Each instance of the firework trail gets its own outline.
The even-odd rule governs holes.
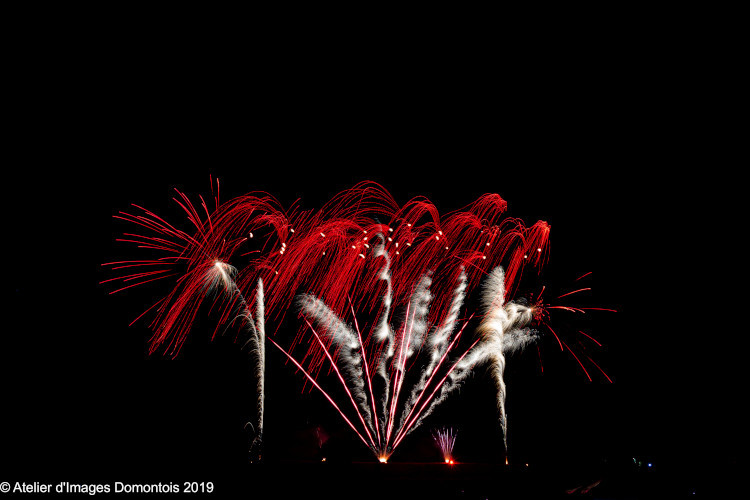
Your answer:
[[[456,440],[456,434],[452,428],[443,428],[433,432],[433,438],[440,451],[445,463],[453,464],[454,460],[452,451]]]
[[[213,267],[208,271],[205,280],[209,290],[222,290],[232,299],[238,303],[237,319],[241,320],[240,332],[244,334],[242,340],[238,339],[242,344],[242,350],[247,350],[254,362],[256,385],[256,418],[253,424],[249,421],[247,425],[252,426],[254,437],[251,446],[251,454],[259,456],[263,435],[264,404],[265,398],[265,330],[264,296],[262,279],[258,280],[255,297],[256,310],[254,319],[245,299],[233,278],[238,271],[231,266],[217,260]]]
[[[262,436],[264,338],[283,352],[304,373],[306,382],[320,390],[367,445],[381,456],[388,455],[464,378],[476,362],[499,359],[505,342],[526,342],[515,330],[489,328],[493,314],[511,315],[508,302],[497,301],[483,316],[482,335],[459,346],[459,339],[469,320],[458,317],[465,299],[492,269],[503,266],[503,300],[512,295],[525,268],[540,269],[547,259],[549,226],[542,220],[527,228],[518,218],[502,218],[508,204],[497,194],[485,194],[463,209],[441,216],[431,201],[419,196],[400,206],[380,185],[366,181],[340,193],[318,210],[302,210],[296,202],[286,209],[268,193],[252,193],[223,202],[219,198],[219,182],[211,180],[213,204],[201,197],[195,204],[179,190],[173,199],[185,213],[190,229],[179,229],[151,211],[137,205],[114,216],[138,228],[116,240],[135,245],[149,254],[147,258],[104,263],[116,276],[101,283],[121,283],[111,294],[143,285],[162,287],[164,295],[135,320],[151,315],[150,351],[177,356],[201,309],[219,317],[212,337],[240,321],[236,339],[252,351],[259,370],[256,440]],[[342,383],[356,416],[349,418],[317,381],[324,366]],[[296,310],[303,316],[286,349],[275,338],[289,311]],[[356,315],[366,316],[368,328],[361,329]],[[291,354],[301,349],[305,368]],[[266,336],[265,323],[270,320],[275,326]],[[225,293],[207,293],[220,287]]]
[[[248,328],[251,334],[243,347],[249,350],[255,362],[256,390],[256,416],[255,435],[251,447],[251,453],[256,454],[260,457],[260,448],[262,443],[264,418],[265,390],[265,331],[263,285],[259,278],[256,293],[256,323],[254,327]],[[243,315],[246,324],[253,325],[253,319],[248,308]]]

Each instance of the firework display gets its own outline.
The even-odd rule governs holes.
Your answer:
[[[265,340],[280,350],[303,374],[307,383],[321,392],[361,440],[382,462],[461,383],[478,363],[489,363],[497,386],[498,417],[505,436],[507,430],[504,381],[505,355],[534,341],[538,335],[527,326],[542,314],[543,302],[528,306],[510,300],[525,269],[540,270],[548,258],[550,225],[540,220],[528,228],[520,219],[504,217],[507,204],[498,194],[485,194],[465,208],[441,216],[431,201],[419,196],[400,206],[382,186],[366,181],[336,195],[319,210],[303,210],[297,202],[287,209],[268,193],[251,193],[222,203],[218,180],[212,184],[211,204],[201,196],[196,204],[178,190],[174,198],[191,224],[191,231],[181,230],[153,212],[139,206],[114,216],[138,227],[138,232],[126,232],[118,241],[134,244],[147,252],[148,258],[104,263],[116,276],[104,281],[121,284],[110,293],[117,293],[135,286],[164,284],[165,295],[138,317],[150,315],[153,333],[149,350],[177,357],[204,303],[217,318],[213,335],[230,330],[250,352],[256,368],[258,416],[253,425],[256,446],[261,442],[263,427]],[[477,312],[464,312],[464,304],[477,289],[481,300]],[[338,394],[323,386],[330,379],[339,381]]]

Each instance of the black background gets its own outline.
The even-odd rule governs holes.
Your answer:
[[[128,324],[158,297],[147,287],[109,296],[101,263],[135,255],[114,240],[126,227],[111,218],[134,202],[177,220],[181,215],[171,199],[175,187],[195,196],[209,192],[209,175],[220,178],[223,200],[254,190],[266,190],[288,205],[299,197],[305,208],[316,208],[339,191],[367,178],[383,184],[401,204],[417,194],[429,197],[442,213],[464,206],[484,192],[497,192],[509,202],[508,214],[531,223],[542,218],[552,225],[549,266],[532,288],[544,283],[561,290],[591,270],[592,302],[619,312],[592,314],[591,331],[606,346],[593,356],[615,381],[611,385],[593,368],[590,383],[573,359],[546,336],[542,341],[544,376],[533,349],[510,359],[507,371],[510,459],[595,479],[602,466],[643,459],[666,471],[683,490],[720,484],[743,456],[741,329],[732,326],[744,313],[744,299],[728,285],[742,281],[744,252],[735,194],[740,175],[729,168],[737,163],[725,145],[734,138],[730,128],[717,130],[716,104],[697,98],[691,66],[657,56],[632,58],[626,48],[578,51],[576,57],[553,53],[506,71],[461,53],[414,63],[381,61],[373,49],[328,59],[296,46],[283,58],[265,58],[262,50],[242,60],[178,43],[138,44],[118,37],[101,46],[87,36],[63,49],[47,43],[21,62],[11,143],[14,147],[4,170],[5,321],[1,343],[3,475],[15,481],[224,481],[225,489],[261,480],[248,463],[248,436],[243,429],[253,407],[247,359],[225,338],[210,343],[211,317],[203,317],[177,360],[148,355],[146,323]],[[325,454],[341,462],[372,459],[318,395],[303,392],[301,376],[269,349],[264,453],[269,463],[318,459]],[[441,424],[457,428],[456,458],[466,462],[500,462],[505,459],[494,413],[491,378],[480,369],[460,393],[447,402],[394,454],[392,461],[438,461],[428,430]],[[324,450],[318,450],[312,437],[317,426],[331,436]]]

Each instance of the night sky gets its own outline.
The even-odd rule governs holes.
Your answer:
[[[497,192],[508,201],[508,216],[551,224],[549,263],[540,277],[527,274],[520,291],[567,290],[582,273],[590,272],[588,304],[617,309],[618,313],[589,313],[583,327],[605,345],[586,344],[614,384],[591,368],[592,383],[549,335],[541,339],[544,375],[534,349],[509,357],[507,370],[510,460],[583,471],[636,458],[650,461],[687,485],[716,482],[745,455],[741,350],[736,319],[744,316],[744,299],[726,284],[742,280],[744,250],[730,219],[740,213],[731,193],[737,180],[723,173],[727,163],[716,136],[695,134],[690,124],[695,118],[664,85],[644,86],[604,79],[594,88],[556,85],[550,92],[538,81],[524,92],[468,93],[444,101],[445,88],[393,87],[365,95],[349,89],[323,94],[287,82],[271,95],[275,82],[240,95],[237,81],[225,93],[211,85],[211,98],[193,99],[200,85],[144,76],[172,71],[151,65],[141,73],[121,73],[106,63],[95,81],[68,100],[60,93],[41,97],[19,126],[42,140],[26,139],[5,175],[5,317],[0,352],[3,475],[29,481],[200,480],[252,477],[247,461],[248,434],[242,429],[254,406],[248,359],[227,338],[209,342],[213,318],[203,315],[177,360],[146,353],[150,333],[144,324],[127,325],[157,298],[157,288],[141,287],[110,296],[101,263],[140,255],[114,239],[130,227],[111,218],[134,202],[180,223],[182,214],[171,200],[174,187],[194,196],[210,192],[209,175],[220,178],[223,199],[265,189],[287,205],[299,198],[304,208],[316,208],[339,191],[366,179],[381,183],[402,204],[418,194],[429,197],[442,213],[463,207],[485,192]],[[310,460],[367,461],[373,458],[317,393],[302,392],[302,377],[268,347],[265,458],[270,462]],[[428,434],[432,428],[448,424],[459,431],[455,453],[459,461],[491,463],[504,461],[490,376],[482,368],[397,449],[392,462],[439,461]],[[570,339],[581,317],[555,313],[553,320]],[[330,437],[322,451],[313,436],[318,427]]]

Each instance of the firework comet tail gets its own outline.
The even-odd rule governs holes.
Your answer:
[[[467,362],[483,360],[488,361],[497,387],[497,404],[500,424],[502,429],[504,445],[507,450],[506,385],[504,379],[504,373],[506,361],[505,354],[521,348],[536,338],[535,334],[523,327],[531,322],[533,315],[532,309],[512,302],[505,304],[504,270],[500,267],[496,267],[486,278],[482,295],[483,318],[476,331],[483,339],[478,348],[475,357]]]

